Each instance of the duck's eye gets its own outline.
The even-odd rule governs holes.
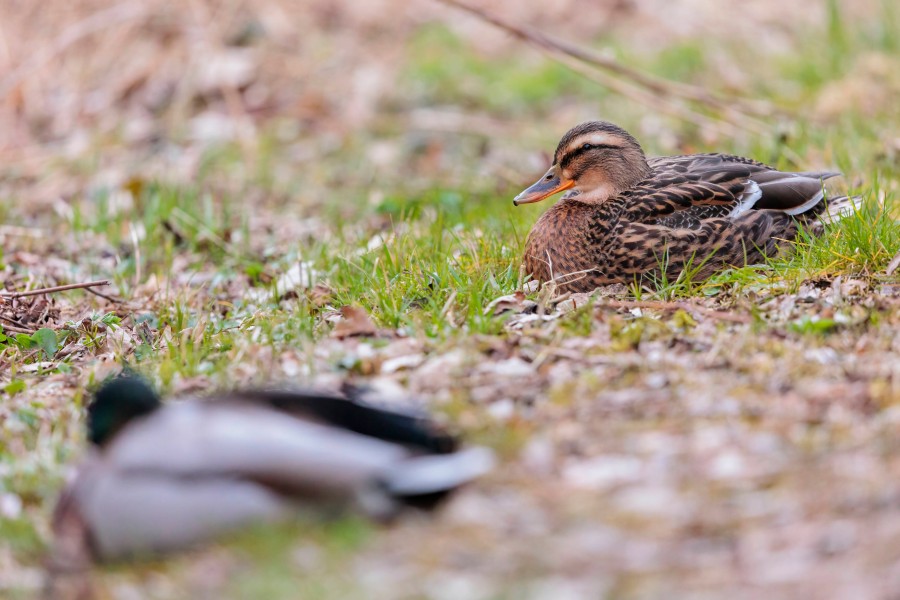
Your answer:
[[[582,145],[581,149],[586,151],[591,149],[595,146],[589,143],[586,143]]]

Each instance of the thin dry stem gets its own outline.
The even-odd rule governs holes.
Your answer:
[[[0,297],[13,299],[28,296],[47,294],[64,291],[109,285],[109,280],[97,280],[97,281],[78,283],[24,291],[20,292],[0,292]]]
[[[22,364],[26,363],[30,359],[36,356],[41,350],[41,348],[36,348],[23,356],[18,362]],[[14,360],[10,359],[0,364],[0,373],[5,371],[12,366]]]
[[[892,275],[897,268],[900,267],[900,250],[892,259],[888,265],[885,273],[889,276]]]
[[[580,73],[620,93],[662,111],[663,105],[672,103],[663,101],[663,97],[697,103],[729,115],[736,113],[739,118],[720,117],[721,120],[740,128],[758,132],[767,130],[769,125],[754,116],[773,116],[777,112],[771,104],[732,96],[726,97],[716,95],[701,87],[656,77],[623,64],[615,59],[565,41],[553,38],[528,27],[514,24],[495,14],[457,0],[438,0],[443,3],[467,12],[537,47],[559,62],[572,69],[573,61],[607,72],[602,78],[586,74],[585,70],[575,69]],[[677,105],[664,111],[700,125],[706,118],[699,114],[690,115],[691,110]],[[623,86],[627,82],[641,90],[642,94]]]
[[[9,324],[5,324],[1,327],[3,331],[9,333],[15,333],[20,334],[31,335],[35,333],[35,330],[29,329],[14,325]]]

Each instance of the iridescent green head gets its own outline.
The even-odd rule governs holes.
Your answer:
[[[103,446],[108,442],[132,419],[149,414],[161,406],[160,398],[153,389],[144,379],[132,374],[123,374],[107,381],[95,392],[93,400],[88,408],[87,423],[88,438],[94,445]]]

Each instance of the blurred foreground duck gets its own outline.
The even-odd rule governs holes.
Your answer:
[[[826,199],[824,181],[841,173],[835,172],[782,172],[749,158],[716,153],[647,158],[637,140],[622,128],[602,120],[579,124],[564,135],[556,148],[552,165],[544,176],[514,199],[515,205],[537,202],[564,190],[569,192],[541,216],[527,237],[524,261],[526,271],[541,282],[554,281],[567,291],[591,291],[599,285],[634,282],[644,276],[659,277],[663,272],[672,281],[687,267],[699,280],[724,267],[751,264],[776,253],[783,242],[796,238],[799,224],[815,235],[821,232],[823,223],[834,222],[856,210],[860,198],[839,197]]]
[[[88,435],[95,447],[61,497],[53,522],[57,540],[57,568],[65,571],[65,557],[83,556],[103,560],[179,549],[252,522],[279,520],[300,505],[315,503],[329,508],[354,507],[379,520],[396,515],[404,506],[432,507],[451,490],[485,473],[492,465],[493,455],[485,448],[459,449],[457,442],[424,417],[377,408],[357,398],[313,392],[247,391],[207,400],[191,399],[163,404],[146,382],[134,377],[122,377],[105,384],[96,394],[88,414]]]

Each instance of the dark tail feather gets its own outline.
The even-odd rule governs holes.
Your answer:
[[[364,435],[419,448],[425,452],[440,454],[452,453],[459,446],[455,438],[438,427],[436,423],[424,415],[385,409],[368,404],[359,398],[360,392],[349,388],[347,396],[327,392],[301,390],[293,391],[265,390],[241,392],[235,397],[244,400],[264,402],[278,409],[298,416],[311,418]]]
[[[842,174],[838,172],[832,171],[790,173],[773,170],[760,171],[750,174],[750,180],[757,185],[761,196],[754,203],[752,208],[778,210],[793,216],[800,215],[815,210],[826,196],[825,181]]]

